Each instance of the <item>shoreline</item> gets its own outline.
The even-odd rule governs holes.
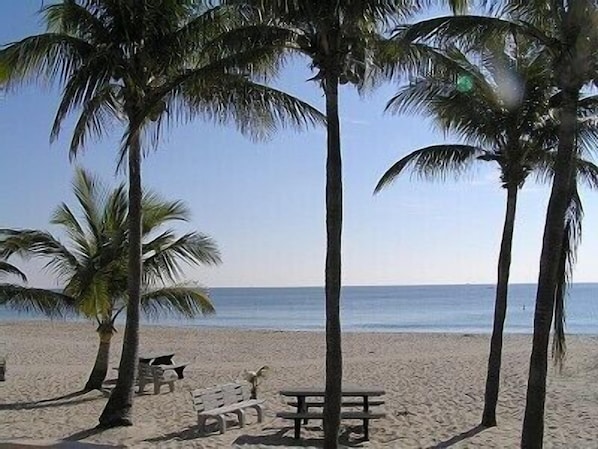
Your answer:
[[[262,332],[293,333],[324,334],[326,329],[291,329],[262,327],[216,326],[179,323],[179,324],[157,322],[155,323],[140,323],[140,328],[146,327],[151,328],[183,329],[209,332],[212,331]],[[432,335],[463,336],[465,337],[472,336],[491,337],[491,330],[487,331],[455,330],[441,330],[437,331],[431,330],[360,330],[351,329],[342,331],[343,335],[355,334],[394,335]],[[0,326],[5,325],[15,325],[21,323],[68,324],[82,324],[87,323],[96,324],[91,320],[87,320],[83,318],[63,319],[45,319],[37,317],[28,317],[20,319],[6,319],[0,317]],[[598,337],[598,332],[591,333],[569,332],[566,331],[566,337]],[[513,331],[505,330],[504,336],[514,336],[531,337],[533,332]],[[125,323],[119,322],[117,327],[123,327]]]

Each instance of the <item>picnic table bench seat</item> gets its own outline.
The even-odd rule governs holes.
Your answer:
[[[161,386],[164,385],[169,385],[170,392],[174,392],[175,388],[174,384],[176,380],[183,378],[183,371],[187,364],[169,365],[150,365],[146,363],[139,363],[138,368],[138,382],[139,388],[138,393],[144,392],[146,385],[154,383],[154,394],[160,394]]]
[[[369,441],[369,421],[373,419],[378,419],[386,417],[386,413],[382,412],[362,411],[341,411],[340,418],[349,420],[353,419],[358,420],[362,420],[363,424],[364,439]],[[322,419],[324,418],[323,412],[292,412],[288,411],[286,412],[277,412],[276,417],[283,419],[294,420],[294,439],[300,439],[301,420]]]
[[[194,390],[192,394],[194,408],[198,416],[198,429],[201,435],[205,432],[207,420],[211,418],[216,420],[221,434],[225,433],[227,429],[227,424],[226,419],[227,415],[236,415],[240,427],[244,427],[245,423],[245,409],[254,409],[257,414],[257,422],[263,422],[263,400],[250,399],[250,386],[247,384],[232,383],[210,388]]]

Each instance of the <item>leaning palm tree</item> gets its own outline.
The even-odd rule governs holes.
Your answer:
[[[223,0],[223,3],[239,7],[249,19],[249,25],[236,34],[240,36],[257,36],[266,48],[279,48],[283,57],[289,54],[298,54],[308,58],[315,75],[311,80],[318,83],[325,97],[327,125],[326,200],[326,219],[327,241],[325,270],[326,326],[326,376],[324,418],[325,449],[336,448],[340,421],[342,365],[340,310],[341,272],[342,196],[342,163],[339,109],[339,85],[351,84],[361,89],[371,83],[376,52],[383,46],[383,35],[384,27],[408,16],[424,3],[449,3],[455,8],[463,6],[466,2],[462,0],[451,0],[447,2],[415,2],[400,0],[301,0]]]
[[[555,150],[558,140],[558,126],[551,112],[550,106],[554,91],[550,72],[547,68],[546,54],[512,43],[505,48],[474,55],[480,62],[476,64],[455,48],[450,53],[454,61],[455,73],[443,79],[436,77],[423,77],[403,88],[389,103],[388,108],[396,112],[415,112],[429,114],[445,133],[454,133],[467,143],[434,145],[417,150],[400,159],[383,175],[376,188],[376,192],[388,185],[407,169],[428,178],[444,178],[449,174],[459,175],[476,162],[490,162],[498,165],[501,175],[501,183],[507,194],[506,210],[499,255],[493,329],[490,346],[482,425],[487,427],[496,426],[496,411],[499,389],[504,325],[506,316],[512,244],[518,193],[533,171],[543,178],[553,173]],[[591,148],[598,137],[595,121],[581,120],[579,144],[586,149]],[[593,185],[598,178],[598,167],[589,161],[579,160],[579,176]],[[572,215],[571,226],[579,226],[580,214]],[[578,195],[571,197],[573,210],[578,210]],[[567,261],[573,251],[565,251],[563,261]]]
[[[0,303],[20,309],[33,307],[45,313],[66,309],[96,321],[99,344],[95,363],[83,391],[101,389],[107,373],[111,340],[115,332],[115,321],[127,306],[127,273],[128,233],[126,225],[128,210],[126,187],[122,184],[109,192],[95,179],[79,168],[73,184],[78,210],[74,210],[63,202],[54,212],[51,223],[60,227],[69,239],[65,244],[49,233],[37,230],[0,229],[0,254],[6,258],[13,256],[46,260],[45,268],[65,285],[61,292],[12,285],[0,284]],[[189,211],[182,203],[166,201],[148,191],[142,196],[142,236],[143,278],[141,292],[141,309],[149,315],[164,313],[190,318],[202,313],[211,313],[214,309],[206,293],[201,289],[177,284],[181,277],[183,265],[216,264],[221,260],[216,245],[209,237],[193,231],[178,237],[172,229],[165,228],[169,223],[189,220]]]
[[[132,425],[131,414],[138,347],[139,309],[142,276],[141,161],[145,152],[157,145],[164,127],[172,123],[188,121],[198,115],[220,123],[234,122],[242,132],[259,138],[282,126],[304,127],[322,119],[319,113],[301,101],[254,81],[252,76],[267,77],[272,67],[271,49],[254,50],[246,41],[241,48],[228,38],[228,33],[237,21],[232,12],[219,6],[211,8],[208,0],[62,0],[43,7],[42,12],[47,28],[46,33],[25,38],[0,50],[0,64],[8,69],[8,86],[31,80],[44,80],[59,84],[64,89],[51,135],[56,138],[65,118],[76,111],[80,113],[74,127],[69,153],[73,158],[91,137],[102,137],[117,124],[125,128],[121,150],[121,162],[128,158],[129,200],[128,303],[122,353],[117,383],[100,418],[100,427]]]

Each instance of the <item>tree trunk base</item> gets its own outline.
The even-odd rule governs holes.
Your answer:
[[[481,422],[480,425],[481,427],[488,428],[496,427],[497,426],[497,422],[495,417],[483,417]]]
[[[88,392],[96,390],[100,391],[104,391],[103,386],[103,381],[98,383],[97,381],[88,381],[84,387],[82,391],[84,392]]]
[[[106,429],[118,427],[126,427],[133,426],[133,423],[130,417],[128,412],[122,412],[114,411],[114,413],[106,413],[101,415],[97,429]]]

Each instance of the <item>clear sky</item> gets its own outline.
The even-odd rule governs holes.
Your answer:
[[[253,143],[230,128],[197,121],[170,131],[157,151],[148,155],[143,164],[143,183],[169,199],[183,199],[193,213],[193,221],[186,227],[210,234],[219,244],[223,257],[222,266],[187,271],[188,280],[211,286],[304,286],[323,285],[325,248],[325,129],[314,129],[300,133],[284,131],[265,143]],[[458,182],[432,183],[404,178],[374,198],[371,192],[382,173],[401,156],[419,147],[446,141],[425,118],[383,114],[384,105],[397,87],[389,84],[363,99],[350,88],[341,89],[341,109],[345,205],[343,243],[343,281],[345,285],[495,283],[496,264],[506,199],[493,166],[486,164]],[[60,92],[29,86],[0,100],[0,178],[3,184],[0,199],[0,227],[45,229],[56,232],[48,223],[53,210],[61,201],[74,202],[70,188],[73,170],[67,154],[68,126],[59,142],[49,145],[49,133]],[[531,183],[521,192],[515,233],[512,270],[512,282],[536,282],[548,187]],[[0,45],[42,30],[37,14],[40,0],[3,0],[0,4]],[[584,237],[574,281],[598,281],[598,203],[595,193],[582,191],[585,206]],[[113,185],[125,178],[123,173],[115,173],[118,134],[89,146],[88,151],[76,161]],[[307,60],[297,60],[285,72],[278,85],[322,109],[324,101],[317,85],[306,81],[310,76]],[[31,285],[52,286],[55,281],[36,264],[24,263]]]

